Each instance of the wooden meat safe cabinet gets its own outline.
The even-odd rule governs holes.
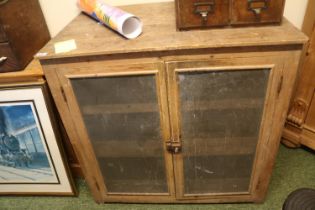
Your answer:
[[[284,19],[282,26],[256,27],[178,32],[175,24],[174,3],[160,3],[122,7],[126,10],[140,17],[144,25],[143,35],[134,40],[126,40],[117,34],[84,15],[80,15],[41,50],[42,56],[40,60],[54,98],[88,184],[97,202],[178,203],[259,202],[263,201],[267,190],[276,156],[292,90],[294,85],[301,53],[306,37]],[[61,46],[66,52],[57,54],[55,50]]]

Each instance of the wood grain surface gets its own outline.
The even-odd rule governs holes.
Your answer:
[[[42,80],[42,79],[44,75],[42,68],[38,60],[36,59],[37,60],[33,60],[23,71],[13,72],[1,73],[0,76],[0,82],[1,84],[5,84],[15,82],[33,80]]]
[[[202,30],[180,32],[176,30],[175,9],[174,2],[167,3],[147,4],[121,7],[123,9],[140,17],[143,23],[143,34],[139,37],[133,40],[127,40],[106,27],[99,24],[88,16],[81,14],[43,48],[40,52],[48,54],[38,58],[41,59],[58,58],[93,55],[104,55],[137,52],[156,52],[172,50],[198,49],[254,46],[267,46],[297,44],[302,44],[307,40],[306,36],[285,19],[281,26],[254,27]],[[54,46],[56,43],[74,39],[76,44],[76,49],[63,53],[56,54]]]
[[[0,57],[4,56],[9,58],[7,59],[11,61],[0,66],[0,72],[4,72],[22,70],[32,61],[33,57],[37,52],[41,48],[50,40],[50,35],[38,0],[34,0],[22,1],[15,0],[13,1],[8,1],[0,6],[0,42],[6,40],[9,47],[14,56],[9,55],[8,50],[5,52],[0,52]],[[4,46],[0,46],[0,50],[1,48]]]
[[[7,38],[4,31],[2,25],[1,27],[1,22],[0,24],[0,44],[2,42],[6,42],[7,40]]]
[[[171,203],[262,202],[266,195],[277,153],[281,135],[296,77],[303,46],[308,38],[285,20],[281,26],[256,27],[221,29],[180,32],[176,31],[174,3],[159,3],[122,7],[127,11],[135,14],[141,18],[144,24],[143,34],[135,40],[126,40],[88,17],[81,14],[42,50],[40,60],[50,88],[71,143],[80,163],[86,180],[96,202]],[[229,107],[248,113],[258,105],[262,108],[255,135],[235,135],[229,139],[235,143],[225,144],[221,139],[227,139],[232,132],[225,132],[220,136],[211,138],[211,143],[217,145],[211,153],[223,158],[237,157],[241,160],[243,155],[251,161],[251,166],[237,165],[246,167],[249,175],[237,177],[231,176],[224,180],[210,179],[205,185],[210,187],[204,191],[187,193],[184,170],[185,162],[184,151],[188,149],[195,153],[191,157],[198,159],[198,151],[207,159],[209,150],[205,150],[206,146],[190,147],[187,142],[192,141],[203,146],[205,137],[212,136],[204,134],[207,128],[211,134],[218,133],[218,129],[214,129],[211,123],[200,122],[200,132],[190,132],[186,141],[183,137],[184,130],[189,132],[189,128],[183,129],[183,116],[181,110],[203,114],[207,112],[224,113]],[[168,190],[160,193],[153,193],[149,191],[119,190],[111,190],[109,178],[102,173],[101,167],[109,163],[106,158],[122,158],[124,163],[132,160],[137,156],[157,151],[149,140],[146,145],[135,145],[132,136],[138,128],[131,124],[123,128],[118,128],[126,118],[117,118],[116,115],[136,116],[140,119],[148,113],[159,111],[160,125],[150,124],[160,130],[161,136],[157,139],[164,144],[163,151]],[[223,101],[213,98],[205,100],[203,96],[191,102],[181,101],[180,74],[207,72],[225,74],[227,70],[233,74],[244,70],[248,71],[265,70],[270,72],[264,87],[263,101],[257,103],[256,96],[244,101],[240,95],[232,103],[227,96]],[[108,82],[108,78],[117,80],[122,77],[140,77],[151,74],[155,76],[154,88],[158,99],[153,107],[151,99],[143,105],[144,92],[136,91],[136,96],[132,91],[136,86],[123,84],[111,89],[116,84]],[[225,81],[234,82],[233,90],[239,88],[243,94],[249,87],[256,93],[256,86],[249,86],[260,81],[254,78],[242,86],[245,80],[236,80],[232,75]],[[74,40],[77,48],[64,53],[55,54],[55,43]],[[210,191],[236,182],[243,186],[240,190]],[[139,186],[147,183],[142,178],[135,182],[131,176],[121,182],[129,188],[133,184]],[[90,79],[95,80],[79,91],[75,86],[75,82],[81,80],[86,82]],[[93,127],[90,119],[108,119],[108,115],[112,116],[113,121],[104,121]],[[243,123],[249,127],[254,121],[247,118],[239,121],[238,127]],[[239,147],[243,140],[249,140],[254,136],[256,140],[253,144],[247,143],[244,147]],[[195,93],[206,93],[204,88],[197,83]],[[216,83],[225,90],[229,82],[220,81]],[[224,123],[225,131],[230,129],[229,118]],[[116,144],[118,138],[129,143]],[[78,94],[82,94],[84,103],[79,102]],[[128,92],[122,101],[122,90]],[[205,84],[215,81],[210,76]],[[95,144],[91,141],[94,136],[101,137],[96,139]],[[122,170],[128,177],[133,171],[128,172]],[[197,173],[200,167],[198,166],[192,170]],[[139,148],[146,148],[145,152],[139,152]],[[143,95],[140,99],[136,97],[137,93]],[[202,184],[197,181],[193,187]],[[111,147],[103,143],[107,140]],[[226,170],[224,165],[219,171]],[[112,138],[107,137],[113,131]],[[152,133],[145,133],[151,138]],[[190,124],[198,124],[191,120]],[[142,171],[140,166],[136,172]]]

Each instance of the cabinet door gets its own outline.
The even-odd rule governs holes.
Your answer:
[[[198,197],[219,198],[218,195],[226,196],[237,195],[249,195],[255,161],[259,149],[257,145],[261,138],[261,133],[266,112],[270,112],[270,106],[267,111],[268,92],[272,70],[270,66],[259,65],[253,66],[236,65],[230,66],[215,66],[213,61],[188,61],[186,62],[171,62],[167,64],[170,108],[170,116],[172,128],[176,189],[177,199],[190,199]]]
[[[82,149],[79,153],[83,156],[84,168],[89,170],[87,174],[97,174],[102,178],[96,180],[96,188],[92,186],[93,191],[101,190],[105,201],[133,201],[142,202],[159,197],[166,200],[174,195],[171,155],[165,151],[165,142],[169,139],[170,133],[165,80],[163,63],[136,63],[119,61],[119,64],[100,63],[82,64],[72,69],[64,69],[57,72],[62,85],[74,125],[79,136]]]

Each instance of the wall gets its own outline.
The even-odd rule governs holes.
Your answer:
[[[308,0],[286,0],[286,3],[284,12],[284,16],[290,20],[294,25],[300,29],[301,29],[303,22],[307,6]],[[311,0],[309,1],[313,1],[315,0]]]
[[[53,37],[69,23],[80,12],[76,4],[77,0],[39,0],[50,32],[52,37]],[[286,5],[284,14],[296,27],[301,28],[306,8],[307,2],[309,0],[286,0]],[[133,0],[132,2],[127,0],[105,0],[109,4],[118,6],[119,5],[134,4],[143,3],[160,2],[173,1],[171,0]]]
[[[76,4],[77,0],[39,0],[40,4],[46,20],[51,36],[53,37],[69,23],[72,19],[78,15],[80,11],[79,10]]]

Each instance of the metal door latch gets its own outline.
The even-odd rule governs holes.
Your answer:
[[[175,142],[170,141],[166,142],[166,144],[167,151],[171,152],[169,153],[177,154],[181,152],[182,148],[181,144],[179,142]]]

